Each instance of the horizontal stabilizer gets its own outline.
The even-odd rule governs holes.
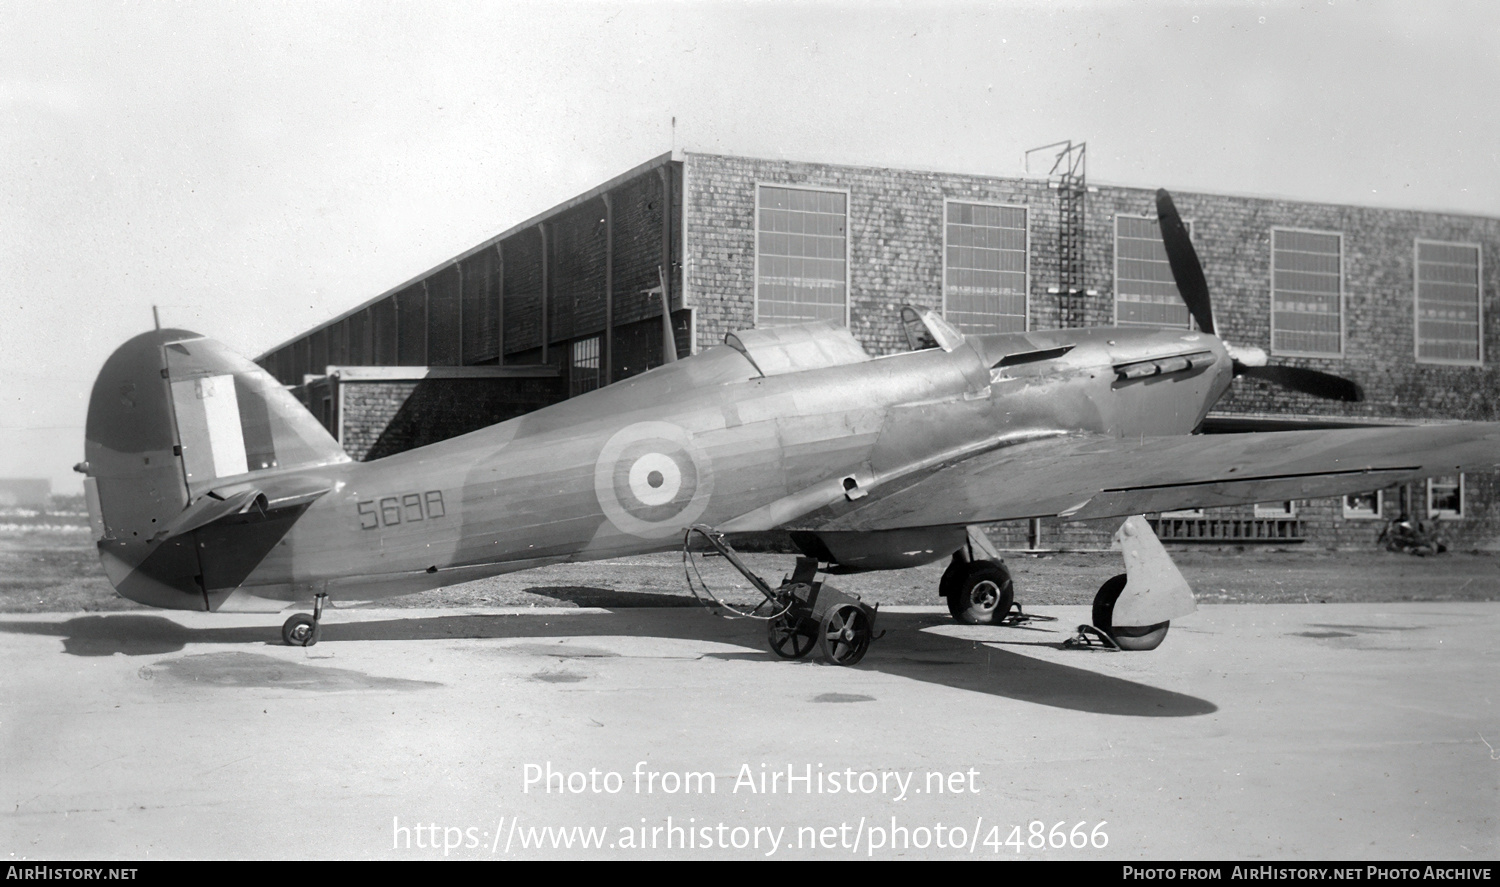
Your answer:
[[[236,494],[226,499],[221,499],[210,494],[202,497],[165,524],[153,537],[157,541],[174,537],[207,525],[225,516],[241,513],[253,506],[259,492],[251,489]]]
[[[282,509],[310,503],[331,490],[332,486],[328,481],[315,477],[295,476],[263,477],[248,482],[215,488],[209,495],[224,498],[239,495],[248,489],[265,497],[260,507],[268,511]]]
[[[170,538],[208,525],[224,517],[256,510],[263,513],[310,503],[330,490],[332,485],[319,480],[302,477],[265,478],[259,483],[245,483],[211,491],[195,501],[154,535],[157,540]]]

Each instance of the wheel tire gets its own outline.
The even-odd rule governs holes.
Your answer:
[[[320,636],[320,626],[311,615],[299,613],[288,618],[282,626],[282,636],[285,643],[290,646],[300,646],[307,647],[316,644]]]
[[[1166,621],[1148,626],[1129,626],[1115,627],[1112,623],[1112,615],[1115,603],[1127,584],[1127,575],[1122,573],[1115,576],[1103,583],[1095,596],[1092,611],[1092,621],[1094,626],[1107,635],[1123,650],[1134,651],[1152,650],[1159,646],[1166,636],[1170,623]]]
[[[817,637],[806,619],[783,614],[768,622],[768,644],[773,653],[782,658],[793,660],[805,658],[817,644]]]
[[[956,562],[949,567],[949,572],[962,568],[957,574],[946,598],[950,612],[955,620],[964,624],[993,624],[1002,620],[1010,611],[1014,595],[1013,582],[1008,570],[1003,564],[987,560],[965,563]]]
[[[819,627],[818,638],[825,660],[832,664],[850,666],[857,664],[868,650],[872,636],[872,626],[869,618],[861,608],[852,604],[843,604],[833,608],[826,613]]]

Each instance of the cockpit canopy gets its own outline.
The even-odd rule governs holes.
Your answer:
[[[870,357],[848,329],[828,321],[817,321],[805,324],[745,330],[728,334],[725,341],[747,358],[763,377],[869,361]]]
[[[802,324],[745,330],[726,335],[725,342],[746,357],[763,377],[863,362],[872,359],[847,328],[826,320]],[[910,350],[917,351],[938,348],[950,352],[964,342],[964,336],[934,311],[904,306],[900,315]]]

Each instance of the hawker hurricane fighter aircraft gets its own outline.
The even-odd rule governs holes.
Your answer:
[[[977,526],[1016,519],[1128,517],[1118,535],[1127,572],[1105,583],[1094,602],[1094,625],[1122,648],[1150,649],[1195,602],[1141,514],[1163,510],[1342,495],[1435,475],[1500,469],[1500,424],[1344,428],[1212,435],[1193,434],[1236,376],[1249,375],[1324,397],[1359,399],[1356,385],[1316,371],[1267,365],[1265,353],[1218,338],[1202,269],[1169,195],[1158,192],[1158,210],[1168,259],[1197,329],[1095,328],[965,336],[930,311],[902,310],[911,351],[871,358],[846,329],[825,323],[743,331],[698,354],[495,426],[374,461],[357,464],[277,380],[216,342],[183,330],[158,330],[130,339],[108,359],[93,388],[87,423],[86,486],[105,572],[121,596],[160,608],[275,611],[294,601],[316,600],[317,612],[292,616],[282,630],[288,643],[314,644],[325,597],[371,600],[559,562],[614,558],[708,542],[732,559],[735,534],[785,529],[805,555],[789,580],[774,588],[747,573],[764,594],[772,649],[790,659],[819,647],[834,663],[858,662],[874,634],[875,610],[813,577],[818,573],[896,569],[952,558],[937,590],[961,622],[998,622],[1012,610],[1011,578]]]

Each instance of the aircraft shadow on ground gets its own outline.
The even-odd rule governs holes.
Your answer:
[[[653,592],[620,591],[614,589],[585,586],[536,586],[523,589],[525,593],[541,596],[583,607],[653,607],[672,608],[693,607],[698,605],[691,597],[681,594]]]
[[[989,636],[979,639],[950,637],[920,629],[952,623],[934,614],[882,613],[879,624],[886,634],[855,667],[972,692],[1066,709],[1138,717],[1180,717],[1213,713],[1218,707],[1206,700],[1092,670],[1084,664],[1106,666],[1111,657],[1130,654],[1077,653],[1079,665],[1054,662],[1003,647],[1059,647],[1066,633],[1058,630],[1048,644],[1039,632],[1000,627],[971,630]],[[747,649],[706,654],[716,658],[756,661],[787,668],[822,667],[813,661],[783,662],[765,647],[764,623],[685,613],[641,620],[642,611],[618,610],[605,613],[471,614],[425,616],[415,610],[410,618],[340,622],[336,613],[323,622],[320,645],[359,641],[388,641],[629,636],[718,642]],[[0,621],[0,632],[59,637],[66,653],[77,656],[162,655],[202,644],[281,645],[279,622],[261,626],[187,627],[163,616],[129,613],[70,617],[52,621]]]

